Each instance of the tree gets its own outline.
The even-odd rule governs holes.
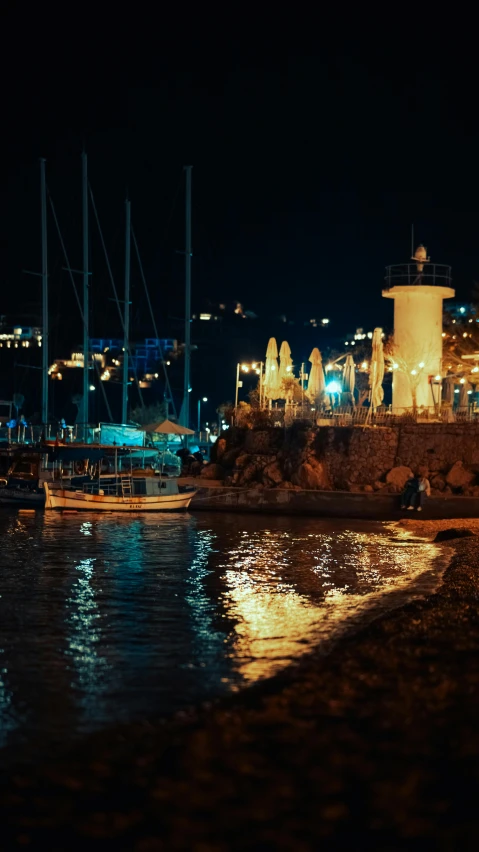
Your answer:
[[[301,388],[300,381],[293,376],[282,379],[279,398],[284,399],[289,403],[302,403],[305,395]]]
[[[130,413],[130,421],[131,421],[140,425],[146,425],[161,422],[166,419],[167,409],[166,402],[162,402],[143,407],[139,406],[131,410]]]
[[[424,350],[423,344],[418,344],[415,349],[411,349],[406,357],[394,341],[394,337],[390,335],[384,347],[384,354],[385,360],[391,371],[401,374],[405,377],[411,394],[412,408],[414,416],[417,412],[418,407],[417,400],[418,387],[424,382],[424,377],[429,376],[433,360],[431,352]],[[440,405],[440,398],[435,401],[436,407]]]
[[[444,375],[448,372],[463,377],[476,386],[479,382],[479,321],[479,304],[478,309],[472,316],[466,314],[463,319],[456,319],[452,318],[445,322],[443,337],[443,369]]]

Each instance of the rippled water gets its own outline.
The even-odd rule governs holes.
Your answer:
[[[159,716],[271,675],[322,640],[328,640],[359,615],[388,607],[436,586],[445,562],[435,545],[421,540],[411,540],[382,523],[212,514],[130,516],[38,513],[28,517],[4,510],[0,512],[1,557],[0,578],[0,749],[0,760],[46,754],[88,732],[117,722]]]

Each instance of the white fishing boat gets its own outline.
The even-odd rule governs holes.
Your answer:
[[[168,478],[147,476],[143,477],[137,476],[128,477],[120,476],[113,483],[92,482],[84,483],[81,488],[51,488],[47,482],[44,483],[46,510],[64,510],[118,512],[145,512],[178,511],[187,509],[195,493],[195,489],[179,489],[177,478]]]

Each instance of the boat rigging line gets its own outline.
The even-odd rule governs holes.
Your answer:
[[[141,278],[143,283],[149,310],[156,339],[160,341],[160,339],[154,315],[148,287],[145,275],[137,241],[133,226],[132,224],[131,229],[131,233],[136,254]],[[173,413],[176,419],[177,414],[174,400],[171,389],[169,378],[164,359],[164,355],[160,342],[159,344],[159,348],[162,368],[163,370],[168,402],[172,404]]]
[[[95,218],[98,229],[108,271],[120,319],[121,327],[125,334],[125,319],[123,315],[111,267],[107,250],[102,231],[98,213],[95,202],[91,185],[89,184],[90,197]],[[145,405],[136,369],[132,356],[131,348],[129,340],[125,340],[126,346],[126,350],[133,366],[133,370],[138,391],[141,407],[145,410]]]
[[[47,187],[48,196],[54,221],[63,253],[66,265],[64,269],[68,272],[74,292],[83,327],[86,325],[83,308],[70,264],[66,248],[56,214],[55,208],[51,194]],[[113,422],[112,414],[105,390],[104,384],[101,380],[99,372],[99,368],[97,362],[93,361],[97,373],[100,386],[102,391],[103,397],[110,421]],[[84,359],[88,357],[88,353],[84,353]]]

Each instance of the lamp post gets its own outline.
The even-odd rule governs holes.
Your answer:
[[[204,397],[199,399],[198,400],[198,411],[197,418],[198,430],[198,434],[200,433],[201,429],[201,402],[207,402],[208,398]]]
[[[263,362],[253,362],[252,364],[242,363],[243,364],[237,363],[235,393],[235,410],[238,406],[238,394],[239,388],[243,386],[243,382],[239,380],[240,370],[247,374],[250,370],[259,376],[259,404],[262,408],[263,380]]]
[[[237,363],[236,376],[235,397],[235,410],[238,406],[238,392],[240,384],[239,381],[239,377],[240,363]]]

